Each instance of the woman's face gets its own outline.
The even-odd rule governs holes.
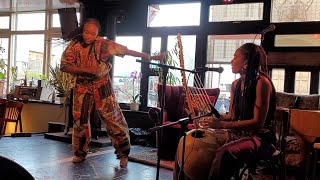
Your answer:
[[[237,73],[244,74],[247,66],[247,61],[242,50],[239,47],[235,52],[234,57],[231,62],[232,70],[233,73]]]
[[[90,44],[95,41],[95,40],[98,35],[99,30],[97,26],[93,23],[87,23],[89,24],[85,24],[83,29],[83,33],[82,34],[84,42],[88,45],[89,44]]]

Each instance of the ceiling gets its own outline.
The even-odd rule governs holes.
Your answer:
[[[74,7],[77,8],[79,7],[79,3],[78,3],[74,0],[0,0],[0,13],[17,12],[26,12],[35,11],[52,10],[57,9]],[[47,5],[46,6],[47,1],[49,2],[53,2]],[[11,5],[12,2],[12,7]]]

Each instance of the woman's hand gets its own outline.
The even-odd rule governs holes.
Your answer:
[[[205,118],[200,120],[199,124],[204,128],[222,129],[223,128],[222,126],[222,122],[217,119],[218,118],[212,117],[208,117],[210,118]]]
[[[156,60],[163,61],[164,57],[165,57],[165,53],[161,53],[160,55],[150,56],[150,60]]]

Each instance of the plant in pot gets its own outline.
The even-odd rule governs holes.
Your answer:
[[[142,77],[142,74],[135,71],[131,72],[131,73],[129,78],[125,78],[121,80],[125,86],[124,87],[123,89],[119,89],[119,91],[126,95],[129,98],[130,102],[130,110],[133,111],[139,111],[140,99],[141,96],[139,91],[140,87],[140,81]]]
[[[18,81],[17,76],[17,72],[18,68],[16,67],[12,67],[10,68],[11,74],[10,89],[8,94],[7,95],[7,99],[12,100],[14,99],[14,96],[15,86]]]
[[[0,97],[4,96],[3,95],[3,90],[5,82],[6,75],[7,69],[7,65],[4,59],[3,58],[2,53],[6,52],[5,51],[5,49],[4,48],[0,46]]]
[[[179,63],[179,55],[178,48],[178,44],[176,43],[173,49],[165,51],[164,65],[165,64],[171,66],[179,66],[178,61]],[[180,80],[172,71],[167,72],[166,83],[168,85],[179,85],[181,81]],[[159,76],[159,83],[161,83],[163,82],[162,71],[161,73],[161,68],[157,67],[152,69],[157,76]],[[155,55],[159,55],[160,53],[161,52],[157,52],[153,54]]]
[[[75,82],[75,77],[68,73],[67,73],[60,71],[60,67],[58,65],[55,67],[49,66],[50,77],[47,83],[53,90],[54,93],[51,94],[51,97],[52,95],[54,99],[56,94],[60,99],[60,102],[65,105],[66,101],[67,103],[70,97],[70,91],[73,86],[74,88]]]

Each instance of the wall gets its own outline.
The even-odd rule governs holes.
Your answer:
[[[24,105],[22,113],[22,118],[23,132],[29,132],[33,133],[46,132],[48,131],[48,123],[51,122],[65,122],[64,118],[65,114],[63,108],[61,108],[61,105],[57,104],[49,104],[33,102],[24,102]],[[14,132],[14,127],[15,123],[8,123],[7,126],[6,130],[6,134],[9,134]],[[18,133],[19,131],[20,130],[18,125]]]

